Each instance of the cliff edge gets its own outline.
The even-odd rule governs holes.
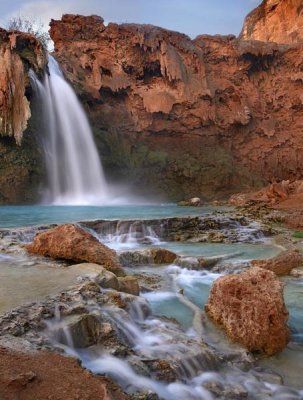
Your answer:
[[[244,40],[251,40],[269,41],[284,44],[289,44],[302,42],[303,38],[303,0],[263,0],[263,2],[246,17],[240,38]]]
[[[188,36],[149,25],[125,24],[119,25],[111,23],[106,27],[101,17],[94,16],[64,15],[61,20],[51,22],[51,36],[55,44],[55,56],[60,63],[68,80],[72,83],[90,116],[98,146],[108,175],[113,179],[126,179],[140,188],[160,194],[167,194],[171,200],[198,195],[204,199],[223,198],[232,193],[260,186],[274,180],[302,178],[303,162],[302,111],[303,107],[302,86],[303,46],[299,43],[288,45],[239,39],[233,36],[215,36],[201,35],[192,41]]]

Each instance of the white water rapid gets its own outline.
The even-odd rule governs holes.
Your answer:
[[[43,197],[44,202],[62,205],[101,205],[109,202],[109,190],[103,172],[101,163],[86,115],[72,88],[65,80],[58,64],[54,58],[49,55],[48,67],[50,73],[46,75],[43,85],[32,71],[30,75],[38,93],[42,108],[44,124],[43,146],[47,171],[48,185]]]

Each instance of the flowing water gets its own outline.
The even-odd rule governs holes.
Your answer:
[[[65,80],[58,64],[54,58],[49,55],[48,67],[49,73],[45,75],[45,79],[42,85],[32,71],[31,76],[39,95],[42,106],[44,121],[43,150],[44,150],[48,181],[48,186],[44,196],[44,201],[49,203],[82,205],[93,204],[103,204],[109,202],[109,192],[98,153],[86,115],[72,88]]]
[[[253,399],[298,400],[303,398],[301,379],[303,322],[301,308],[303,297],[303,280],[290,278],[286,280],[285,299],[289,310],[292,339],[288,347],[279,355],[253,363],[249,356],[238,346],[230,342],[205,316],[203,311],[211,285],[224,271],[217,273],[207,270],[194,270],[178,265],[152,266],[148,264],[127,268],[128,273],[154,278],[162,284],[155,290],[142,290],[141,296],[127,310],[90,303],[91,313],[102,322],[105,318],[111,322],[131,351],[117,356],[112,348],[103,348],[102,342],[86,348],[78,347],[65,319],[58,314],[53,320],[48,321],[47,334],[68,353],[77,356],[85,367],[94,372],[111,376],[129,393],[140,391],[157,394],[161,400],[211,400],[216,398],[215,391],[221,394],[221,399],[235,399],[242,398]],[[273,257],[282,250],[260,235],[257,226],[232,225],[242,242],[228,243],[204,243],[170,242],[160,236],[161,230],[145,221],[137,224],[128,220],[139,216],[145,220],[176,216],[181,216],[212,213],[212,209],[187,209],[169,206],[115,207],[42,207],[10,207],[0,208],[0,218],[7,229],[2,231],[5,240],[7,232],[19,232],[12,227],[45,223],[94,219],[120,219],[122,223],[108,222],[101,223],[94,235],[119,252],[138,250],[143,251],[151,247],[163,247],[176,252],[181,258],[200,257],[221,257],[223,264],[240,265],[252,259]],[[1,254],[0,261],[2,272],[0,283],[0,293],[5,290],[5,297],[15,299],[11,304],[1,304],[4,310],[19,303],[41,298],[75,282],[77,276],[84,272],[70,267],[64,269],[43,264],[41,259],[35,259],[21,254]],[[168,384],[163,378],[149,373],[145,364],[158,361],[162,363],[168,362],[176,375]],[[27,242],[27,235],[13,236]],[[18,297],[18,293],[30,291],[30,295]],[[84,271],[89,275],[96,271]],[[282,377],[286,386],[281,386]],[[201,343],[201,336],[206,344]]]

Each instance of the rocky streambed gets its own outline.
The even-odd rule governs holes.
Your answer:
[[[86,371],[92,386],[99,389],[90,397],[78,388],[78,394],[68,393],[66,398],[155,399],[302,399],[303,395],[299,367],[303,355],[301,306],[303,299],[303,281],[300,275],[302,260],[296,249],[297,245],[284,233],[278,236],[266,218],[266,224],[232,211],[220,213],[209,213],[201,216],[119,221],[90,221],[73,224],[7,229],[1,230],[1,288],[0,345],[11,358],[40,357],[64,364],[70,362],[66,355],[70,355],[80,360],[79,379],[84,379],[80,371]],[[22,399],[34,398],[34,390],[41,387],[43,371],[28,367],[32,373],[18,371],[0,383],[0,388],[9,400],[22,391]],[[218,326],[204,311],[211,287],[213,295],[216,283],[223,295],[221,321]],[[286,347],[282,352],[270,351],[271,357],[264,355],[264,340],[269,344],[284,330]],[[231,341],[225,333],[235,327],[263,345],[251,347],[230,333]],[[278,272],[285,264],[290,265],[285,278],[284,299],[289,312],[289,331],[286,324],[287,314],[283,301],[281,283],[273,271]],[[227,278],[243,281],[240,292],[222,291],[223,280]],[[256,275],[249,281],[253,289],[246,286],[244,276],[254,270]],[[268,308],[271,318],[269,326],[264,324]],[[259,319],[255,319],[249,311],[251,303]],[[233,299],[239,295],[240,315]],[[262,326],[262,341],[258,340],[258,329]],[[248,318],[253,329],[246,332]],[[230,305],[235,314],[230,321]],[[107,380],[100,381],[99,375],[106,376]],[[212,306],[221,300],[218,295]],[[252,303],[250,295],[259,302]],[[51,398],[60,399],[55,392]],[[277,308],[277,301],[281,302],[281,309]],[[275,331],[277,325],[284,328]],[[59,356],[61,361],[51,359]]]

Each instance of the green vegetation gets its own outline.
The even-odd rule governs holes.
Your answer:
[[[295,238],[299,239],[303,239],[303,231],[295,231],[292,236]]]

